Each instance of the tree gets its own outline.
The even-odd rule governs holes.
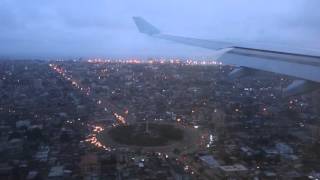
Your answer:
[[[174,148],[173,153],[179,155],[181,152],[178,148]]]

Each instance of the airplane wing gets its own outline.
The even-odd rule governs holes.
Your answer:
[[[235,43],[223,42],[184,37],[165,34],[142,18],[140,17],[133,17],[134,20],[140,32],[153,37],[172,41],[184,44],[220,51],[222,53],[217,60],[222,63],[239,67],[229,74],[231,76],[235,76],[237,77],[247,73],[245,71],[260,70],[287,75],[298,78],[299,80],[295,81],[284,90],[286,96],[296,95],[320,87],[320,55],[310,51],[300,50],[283,50],[280,48],[260,48],[259,46],[249,45],[242,43]]]

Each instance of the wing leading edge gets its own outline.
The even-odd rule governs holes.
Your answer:
[[[241,67],[272,72],[292,76],[307,81],[304,83],[297,83],[295,84],[306,84],[310,87],[318,87],[320,82],[320,55],[312,53],[311,54],[301,53],[296,53],[288,50],[286,51],[273,50],[276,48],[271,48],[272,50],[256,48],[248,45],[224,42],[215,41],[191,38],[170,35],[161,33],[161,31],[140,17],[133,17],[134,20],[140,32],[147,34],[153,37],[172,41],[180,43],[209,49],[223,51],[222,55],[217,59],[224,64],[233,65],[239,67]]]

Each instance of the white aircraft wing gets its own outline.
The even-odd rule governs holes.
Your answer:
[[[269,47],[270,48],[261,48],[258,46],[241,43],[232,43],[198,39],[169,35],[161,33],[158,29],[140,17],[133,17],[134,20],[140,32],[151,36],[157,38],[173,41],[180,43],[204,48],[221,51],[222,55],[218,57],[218,61],[224,64],[240,67],[229,74],[232,75],[240,75],[244,72],[251,69],[267,71],[287,75],[298,78],[299,80],[295,81],[285,89],[285,95],[290,96],[312,90],[320,86],[320,53],[300,49],[298,50]]]

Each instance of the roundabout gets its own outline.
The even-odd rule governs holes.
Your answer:
[[[104,144],[116,148],[133,148],[149,150],[153,151],[166,152],[172,151],[176,148],[183,150],[191,150],[197,148],[197,142],[199,142],[199,133],[195,129],[173,123],[136,123],[133,124],[118,126],[106,129],[100,133],[97,138]]]

